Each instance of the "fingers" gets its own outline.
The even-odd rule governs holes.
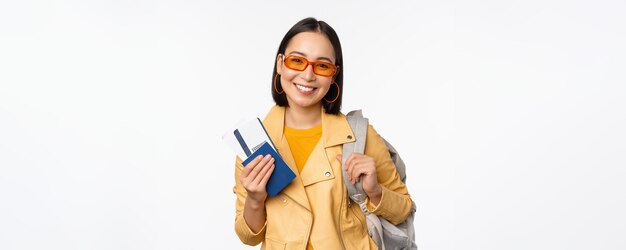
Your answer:
[[[242,177],[247,177],[254,168],[263,158],[263,156],[261,155],[259,155],[255,158],[244,167],[242,173]]]
[[[352,179],[352,183],[355,184],[361,180],[361,175],[363,174],[367,174],[366,170],[360,165],[356,164],[352,169],[352,174],[351,172]]]
[[[349,166],[352,165],[353,165],[360,159],[365,155],[357,153],[352,153],[348,158],[346,161],[345,165]]]
[[[261,169],[259,168],[263,166],[271,159],[273,158],[269,154],[264,156],[259,156],[256,158],[245,167],[244,170],[249,169],[247,173],[246,177],[250,176],[250,177],[254,178],[258,173]]]
[[[352,153],[348,158],[344,164],[343,160],[343,156],[342,154],[338,154],[336,157],[336,158],[339,162],[343,164],[343,167],[346,171],[348,176],[348,180],[352,182],[352,178],[350,172],[352,168],[351,162],[352,162],[351,160],[353,157],[355,153]]]
[[[244,167],[242,173],[239,178],[240,182],[247,192],[249,198],[253,200],[263,202],[267,196],[266,187],[265,187],[274,168],[274,159],[270,154],[265,156],[258,156],[255,158],[248,164]]]
[[[254,179],[252,182],[253,185],[257,185],[260,186],[260,184],[267,174],[270,169],[274,164],[274,158],[270,157],[270,160],[265,163],[265,164],[258,167],[256,168],[260,170],[259,171],[254,178]]]
[[[350,162],[349,166],[348,173],[349,178],[353,184],[357,183],[362,172],[361,164],[359,164],[359,161],[354,159]]]
[[[366,155],[361,154],[357,153],[352,153],[348,158],[344,166],[346,170],[348,176],[348,180],[354,184],[362,180],[362,176],[368,177],[369,176],[376,176],[375,172],[376,170],[374,159]]]
[[[240,177],[240,181],[245,188],[249,191],[256,188],[255,186],[259,183],[265,174],[260,174],[260,172],[264,170],[264,166],[268,165],[272,165],[274,160],[270,155],[262,156],[260,155],[254,159],[248,164],[244,168]],[[266,169],[264,173],[267,171]]]
[[[265,187],[268,181],[272,174],[275,167],[275,165],[273,164],[271,164],[264,176],[259,184],[261,186]]]
[[[344,168],[345,168],[348,175],[348,179],[354,184],[358,182],[358,178],[360,174],[355,173],[355,170],[359,164],[359,157],[362,155],[357,153],[352,153],[348,158],[345,163]]]
[[[382,192],[382,189],[377,179],[376,169],[376,165],[375,161],[372,157],[362,154],[356,153],[352,153],[348,158],[343,166],[346,170],[347,175],[349,180],[353,185],[360,181],[362,185],[363,189],[369,197],[378,197],[379,200]],[[342,155],[338,155],[337,159],[342,162]]]

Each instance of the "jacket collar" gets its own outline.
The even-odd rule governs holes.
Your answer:
[[[322,137],[319,139],[322,141],[325,148],[331,147],[337,145],[355,141],[355,137],[350,127],[344,114],[334,115],[326,113],[322,107]],[[271,139],[275,142],[279,142],[283,140],[283,136],[285,116],[285,107],[275,106],[274,105],[265,118],[264,121],[267,131]]]

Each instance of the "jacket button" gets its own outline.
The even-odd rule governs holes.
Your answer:
[[[352,137],[353,136],[349,135],[348,134],[347,139],[352,139]]]
[[[330,172],[326,172],[325,175],[327,177],[328,177],[332,174]]]

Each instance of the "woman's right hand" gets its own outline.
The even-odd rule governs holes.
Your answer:
[[[244,167],[242,173],[239,178],[239,180],[248,193],[247,199],[250,199],[255,202],[260,203],[264,202],[267,196],[266,185],[274,169],[274,158],[269,155],[264,156],[258,156]]]

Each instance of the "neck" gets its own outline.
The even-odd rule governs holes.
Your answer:
[[[285,126],[296,129],[305,129],[313,127],[321,123],[322,119],[321,114],[322,110],[321,106],[314,105],[310,107],[287,107],[285,114]]]

